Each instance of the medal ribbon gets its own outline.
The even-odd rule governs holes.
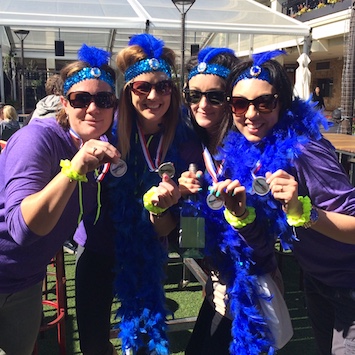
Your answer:
[[[256,174],[260,169],[262,165],[259,159],[256,164],[254,169],[251,172],[253,179],[257,178],[256,177]]]
[[[156,162],[153,162],[144,136],[142,131],[138,124],[137,125],[138,133],[140,142],[145,159],[150,171],[155,172],[158,168],[160,164],[162,153],[162,149],[163,135],[161,135],[156,154],[155,161]]]
[[[79,150],[82,147],[83,143],[83,141],[79,135],[71,128],[70,127],[69,132],[71,136],[75,142],[79,142],[80,143],[79,146]]]
[[[218,181],[218,176],[221,175],[221,174],[223,170],[223,165],[224,159],[219,165],[217,169],[214,163],[211,155],[207,148],[208,147],[203,147],[203,158],[205,163],[206,169],[211,177],[214,183],[217,183]]]

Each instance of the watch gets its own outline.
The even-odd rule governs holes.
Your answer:
[[[310,213],[310,217],[309,221],[304,224],[303,227],[306,229],[310,228],[312,226],[318,221],[319,217],[318,209],[316,207],[312,206]]]

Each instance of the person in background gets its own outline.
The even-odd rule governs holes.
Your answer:
[[[323,97],[321,93],[320,88],[318,85],[314,90],[312,94],[311,100],[314,102],[315,102],[315,108],[319,110],[325,110],[325,106]]]
[[[20,129],[20,125],[18,121],[18,116],[16,110],[13,106],[9,105],[5,105],[3,108],[3,121],[1,121],[0,126],[0,139],[4,141],[7,141],[16,131]]]
[[[3,107],[6,105],[2,102],[0,102],[0,123],[3,119]]]
[[[178,214],[177,203],[180,197],[176,179],[182,171],[186,170],[190,162],[200,158],[201,152],[195,137],[180,117],[181,99],[174,77],[176,76],[174,52],[165,46],[163,41],[149,34],[132,35],[127,47],[117,55],[116,63],[125,80],[120,96],[117,131],[114,138],[122,155],[120,163],[111,167],[103,181],[103,192],[101,218],[95,222],[95,214],[83,220],[74,238],[78,245],[76,273],[76,308],[81,350],[84,355],[99,354],[111,355],[117,352],[109,341],[111,325],[110,321],[112,300],[115,294],[120,304],[117,312],[119,335],[122,341],[122,353],[168,355],[168,345],[165,320],[166,316],[164,288],[165,270],[167,258],[167,238],[177,226]]]
[[[42,286],[48,263],[61,247],[64,241],[73,234],[81,218],[96,208],[100,190],[94,171],[106,163],[117,163],[120,155],[116,148],[102,138],[111,128],[117,100],[115,94],[115,71],[107,65],[110,54],[100,49],[84,45],[79,52],[79,60],[69,64],[62,69],[61,74],[63,80],[64,90],[61,100],[63,107],[56,118],[40,119],[21,129],[13,135],[0,156],[0,353],[30,355],[36,341],[42,317]]]
[[[37,118],[43,118],[54,117],[61,110],[62,106],[60,98],[63,89],[62,80],[59,74],[54,74],[49,76],[46,82],[45,87],[46,96],[37,102],[35,110],[30,114],[26,118],[23,124],[23,126],[27,125],[32,119]]]
[[[308,102],[292,97],[292,87],[285,68],[273,59],[281,52],[275,51],[252,56],[253,58],[238,65],[233,69],[227,83],[227,94],[236,129],[230,132],[224,141],[223,152],[230,157],[225,168],[233,170],[234,184],[233,194],[238,198],[238,203],[225,214],[227,221],[244,236],[246,231],[263,228],[265,237],[273,239],[279,235],[284,247],[291,246],[295,256],[304,272],[304,289],[308,313],[315,336],[319,354],[326,355],[344,355],[355,354],[355,202],[355,189],[338,161],[334,147],[320,134],[319,125],[327,126],[326,118]],[[221,183],[216,189],[225,198],[232,188]]]
[[[192,335],[185,351],[185,355],[240,354],[257,354],[269,351],[273,346],[280,348],[292,337],[290,322],[288,326],[289,334],[281,345],[274,342],[262,313],[259,309],[260,299],[257,293],[257,275],[269,275],[269,283],[279,284],[282,290],[282,281],[274,253],[274,239],[265,237],[259,230],[247,228],[239,231],[231,227],[224,216],[226,209],[231,210],[233,214],[242,217],[250,212],[238,205],[239,195],[243,190],[238,187],[238,182],[233,180],[230,161],[234,158],[226,154],[219,154],[225,137],[231,129],[233,124],[231,113],[226,100],[226,81],[230,72],[239,62],[232,51],[226,48],[205,48],[198,53],[198,58],[192,58],[187,66],[188,82],[184,91],[186,100],[189,104],[192,122],[204,144],[204,158],[206,170],[203,176],[201,171],[196,174],[189,172],[184,172],[179,180],[181,193],[185,194],[186,189],[197,196],[199,209],[203,211],[205,222],[206,244],[204,252],[208,278],[205,289],[205,298],[197,319]],[[249,218],[255,216],[252,211]]]

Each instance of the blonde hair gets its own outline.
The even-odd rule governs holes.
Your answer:
[[[60,72],[60,77],[62,85],[66,80],[66,79],[70,77],[84,68],[92,66],[88,63],[83,61],[76,61],[69,64],[62,68]],[[56,117],[57,121],[61,127],[65,129],[69,129],[70,127],[64,107],[59,111],[59,112]],[[109,73],[115,82],[116,76],[115,72],[109,65],[105,64],[99,68]],[[115,110],[117,108],[114,108],[114,112]]]
[[[18,115],[16,110],[13,106],[9,105],[5,105],[3,108],[3,118],[9,120],[16,121],[18,119]]]
[[[174,84],[172,88],[171,98],[171,102],[169,107],[163,118],[163,122],[162,123],[164,131],[162,146],[162,160],[163,160],[174,138],[176,128],[178,123],[181,101],[178,85],[174,80],[174,76],[176,79],[175,55],[174,51],[166,47],[164,47],[160,58],[166,61],[170,66],[172,70]],[[129,87],[130,82],[126,82],[121,92],[119,104],[118,135],[119,141],[118,148],[121,153],[121,157],[124,159],[130,154],[130,139],[132,131],[132,122],[136,116],[136,111],[132,103],[130,85]],[[137,45],[133,45],[125,48],[116,56],[116,65],[123,75],[127,69],[139,61],[147,58],[147,56],[141,47]]]

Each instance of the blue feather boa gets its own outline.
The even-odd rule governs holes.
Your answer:
[[[167,261],[167,253],[158,238],[150,221],[148,211],[143,207],[142,195],[153,186],[157,186],[161,180],[157,172],[150,172],[147,166],[136,131],[134,130],[131,137],[131,150],[126,162],[128,167],[126,174],[120,178],[116,178],[111,175],[108,176],[108,186],[111,210],[111,216],[114,226],[115,256],[115,271],[116,275],[114,287],[115,293],[121,304],[116,314],[119,319],[118,327],[120,331],[118,336],[122,339],[122,345],[123,351],[130,348],[135,353],[141,346],[147,346],[150,351],[155,351],[157,355],[165,355],[169,354],[166,332],[166,316],[164,286],[163,288],[165,278],[164,267]],[[189,138],[184,128],[180,125],[173,143],[169,149],[165,160],[174,162],[176,177],[180,176],[181,172],[187,170],[187,163],[182,160],[179,155],[179,145]],[[159,140],[159,134],[154,139]]]
[[[250,143],[240,132],[232,131],[228,133],[219,152],[214,158],[220,161],[227,157],[224,164],[224,175],[218,180],[231,179],[238,179],[247,189],[247,205],[255,208],[258,224],[262,223],[265,236],[272,243],[279,237],[285,249],[289,248],[295,238],[291,227],[287,224],[285,214],[281,208],[281,204],[272,197],[270,193],[265,196],[259,196],[252,193],[252,184],[253,178],[251,173],[259,160],[262,164],[257,174],[264,176],[267,171],[274,172],[280,169],[291,171],[294,161],[301,153],[301,148],[312,139],[321,139],[320,124],[327,128],[327,121],[320,113],[313,110],[310,103],[296,99],[293,103],[291,109],[285,112],[271,131],[269,135],[265,137],[258,143]],[[257,306],[260,299],[256,290],[257,274],[266,273],[259,269],[253,260],[251,248],[247,245],[243,237],[226,222],[221,211],[214,211],[208,208],[202,197],[198,202],[206,220],[206,245],[205,256],[211,260],[211,264],[218,271],[221,278],[227,284],[227,292],[233,319],[232,324],[232,341],[230,345],[230,354],[249,355],[264,353],[274,354],[274,341],[265,321]],[[204,190],[207,195],[207,185],[211,184],[210,176],[206,172]]]

